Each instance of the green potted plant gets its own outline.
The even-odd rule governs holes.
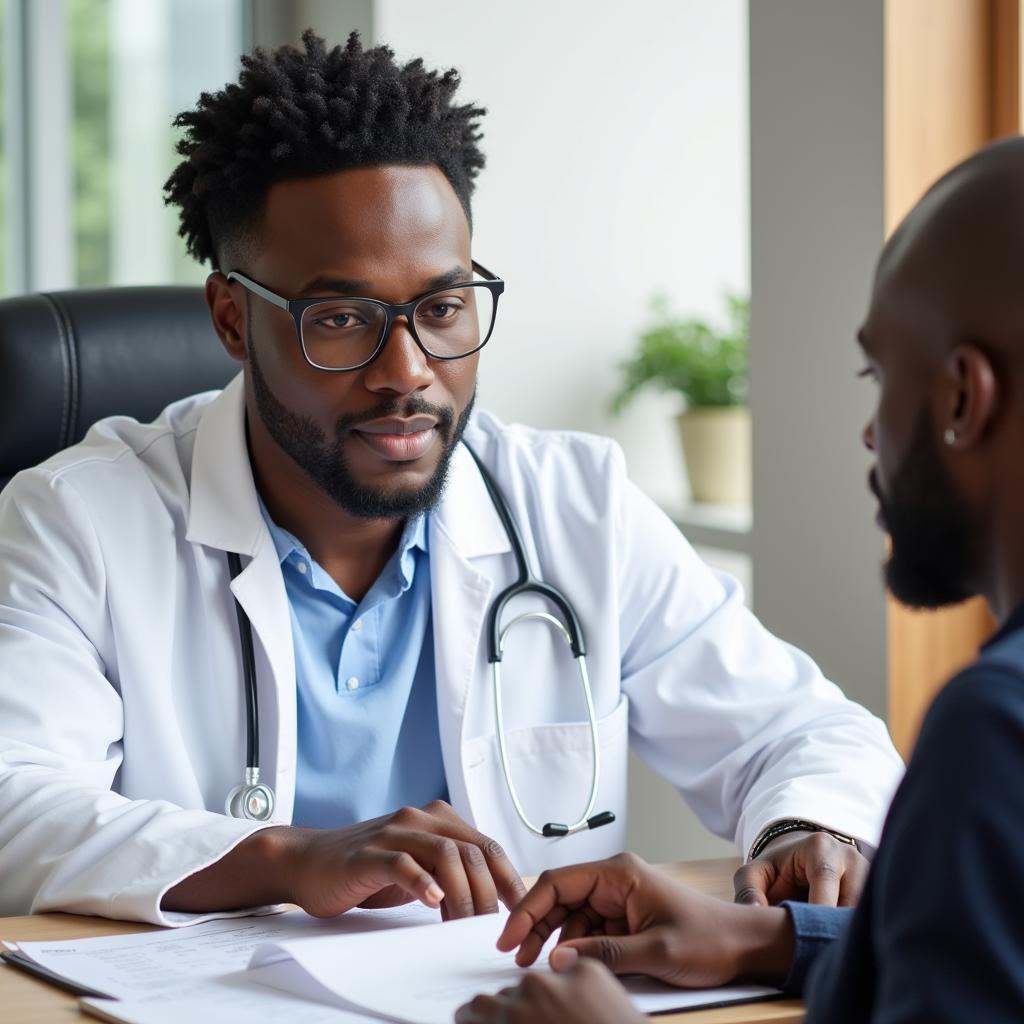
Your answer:
[[[678,392],[685,404],[678,421],[693,501],[739,504],[750,500],[750,417],[747,405],[748,379],[749,299],[730,294],[726,296],[727,314],[725,328],[719,329],[702,320],[683,318],[671,312],[666,297],[658,296],[652,302],[653,320],[639,337],[635,355],[622,364],[624,382],[612,401],[612,412],[620,412],[640,390],[652,385],[662,390]]]

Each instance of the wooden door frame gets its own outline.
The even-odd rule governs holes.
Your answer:
[[[945,170],[992,139],[1020,132],[1021,96],[1021,0],[885,0],[885,216],[887,236],[926,189]],[[937,690],[958,670],[975,657],[980,643],[991,633],[994,623],[986,605],[979,599],[937,612],[912,612],[890,598],[887,609],[889,726],[898,749],[906,758],[911,752],[924,712]]]

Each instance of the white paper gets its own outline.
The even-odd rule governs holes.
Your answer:
[[[250,966],[250,975],[267,985],[346,1009],[373,1013],[387,1020],[428,1024],[449,1024],[457,1008],[478,993],[493,993],[521,981],[525,971],[514,964],[514,953],[499,953],[494,945],[507,919],[507,912],[418,928],[356,935],[338,935],[269,942],[255,951]],[[629,979],[633,1003],[644,1013],[774,996],[778,990],[759,986],[685,991],[647,981]],[[531,970],[548,971],[546,952],[555,944],[553,936]]]
[[[215,1021],[219,1024],[365,1024],[372,1019],[363,1014],[356,1014],[268,988],[258,983],[246,972],[233,972],[168,995],[140,998],[136,997],[123,1001],[88,999],[79,1000],[83,1010],[98,1010],[102,1019],[111,1019],[138,1024],[182,1024],[189,1021],[198,1022]]]
[[[390,910],[367,911],[353,910],[339,917],[323,921],[298,910],[273,917],[237,918],[213,921],[191,927],[116,936],[64,941],[19,942],[16,947],[40,964],[74,982],[120,999],[140,998],[148,1001],[157,996],[170,999],[180,993],[188,993],[196,984],[245,969],[255,949],[264,943],[314,935],[354,934],[438,922],[438,912],[415,903]]]
[[[508,913],[439,924],[437,911],[411,904],[394,910],[354,911],[330,920],[315,919],[298,910],[278,916],[217,920],[187,928],[59,942],[22,942],[16,947],[39,963],[74,982],[105,992],[122,1001],[82,1000],[83,1005],[106,1009],[115,1019],[141,1024],[169,1024],[214,1019],[225,1024],[346,1024],[371,1017],[428,1024],[433,1021],[450,1022],[456,1008],[480,992],[492,993],[522,980],[523,970],[514,964],[514,954],[499,954],[494,944]],[[626,980],[638,1009],[651,1012],[771,996],[776,990],[756,988],[681,991],[641,979]],[[531,970],[547,971],[546,953]]]
[[[782,994],[779,989],[757,985],[733,985],[719,988],[697,989],[681,989],[647,978],[631,976],[622,980],[635,1006],[643,1013],[651,1014],[756,1001],[777,998]]]

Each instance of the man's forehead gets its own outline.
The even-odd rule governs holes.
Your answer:
[[[266,219],[271,222],[301,215],[320,225],[343,229],[360,226],[379,217],[381,209],[387,209],[390,220],[414,218],[418,221],[444,222],[460,214],[465,219],[461,204],[452,186],[441,170],[433,165],[382,165],[349,169],[329,174],[303,178],[291,178],[274,183],[267,192]],[[377,220],[376,228],[386,229],[388,225]]]
[[[269,272],[287,276],[290,287],[305,289],[310,282],[336,280],[364,285],[393,274],[430,280],[461,265],[469,272],[470,239],[467,218],[451,185],[437,168],[428,166],[353,169],[318,178],[279,182],[270,191],[260,239],[260,259]],[[357,292],[362,288],[353,285],[330,290]]]

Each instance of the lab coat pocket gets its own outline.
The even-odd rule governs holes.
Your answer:
[[[614,823],[554,840],[533,835],[518,817],[506,784],[496,735],[490,734],[468,741],[464,748],[467,788],[473,820],[479,830],[501,842],[521,873],[536,873],[544,868],[609,856],[625,848],[629,703],[623,694],[613,712],[597,720],[600,759],[598,792],[592,815],[611,810],[615,816]],[[590,725],[585,722],[547,724],[510,730],[505,734],[509,769],[521,805],[528,819],[539,829],[547,822],[574,823],[585,810],[591,787],[593,763]]]

